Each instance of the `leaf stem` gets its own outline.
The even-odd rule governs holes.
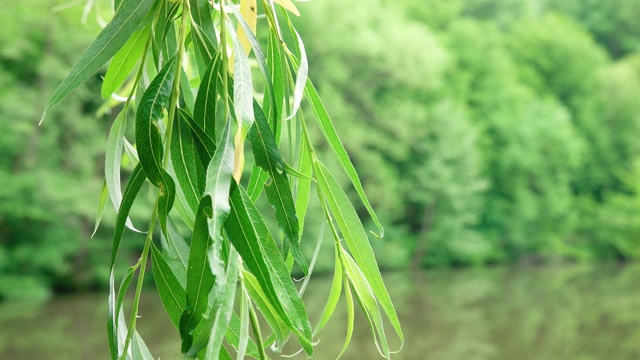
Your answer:
[[[140,258],[136,266],[140,266],[132,308],[127,336],[123,352],[120,359],[124,359],[130,345],[136,326],[136,322],[138,315],[139,303],[143,284],[150,246],[152,241],[153,233],[157,219],[158,213],[158,201],[159,197],[158,195],[154,208],[147,233],[143,250]]]

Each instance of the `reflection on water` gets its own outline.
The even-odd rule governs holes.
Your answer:
[[[400,359],[466,360],[497,359],[640,359],[640,265],[631,266],[471,269],[451,271],[432,271],[415,274],[387,274],[385,278],[401,319],[407,340],[406,348],[395,358]],[[108,359],[105,328],[106,295],[83,295],[56,299],[44,304],[0,303],[0,359]],[[179,359],[179,340],[154,294],[150,293],[143,297],[142,318],[138,321],[140,331],[157,359]],[[346,310],[339,308],[326,329],[321,332],[316,359],[333,359],[341,348],[345,330]],[[368,326],[359,318],[351,345],[343,359],[379,359]],[[314,324],[321,313],[331,280],[317,278],[304,296]],[[291,353],[297,350],[292,344],[284,350]]]

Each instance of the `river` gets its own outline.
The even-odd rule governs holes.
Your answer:
[[[465,360],[592,359],[640,359],[640,265],[603,265],[585,266],[493,268],[427,271],[420,273],[391,273],[384,276],[401,320],[406,338],[405,348],[395,359]],[[105,328],[106,294],[60,296],[43,303],[15,302],[0,303],[0,360],[108,359]],[[155,357],[163,359],[179,359],[179,338],[167,319],[156,295],[150,290],[143,295],[139,329]],[[339,352],[344,337],[346,313],[341,303],[328,326],[320,334],[315,359],[333,359]],[[351,345],[342,359],[379,359],[368,327],[361,316],[356,318],[356,327]],[[312,323],[316,322],[322,310],[331,279],[318,277],[307,290],[304,298],[309,307]],[[293,343],[285,352],[295,352]]]

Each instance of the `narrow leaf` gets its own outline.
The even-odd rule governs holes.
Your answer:
[[[331,287],[328,298],[321,316],[319,321],[316,327],[313,332],[314,337],[322,330],[329,320],[333,314],[337,305],[342,291],[343,275],[342,265],[339,259],[338,253],[336,251],[335,260],[335,267],[333,279]]]
[[[209,64],[216,52],[215,47],[217,43],[216,32],[212,18],[212,7],[210,2],[206,0],[189,0],[189,8],[191,13],[192,27],[191,35],[199,64]],[[199,67],[201,74],[204,69]]]
[[[104,78],[101,91],[102,98],[106,99],[122,85],[140,59],[145,48],[145,45],[148,40],[151,28],[151,24],[146,25],[137,29],[121,49],[114,56],[110,63]]]
[[[277,224],[283,232],[287,241],[291,247],[292,253],[296,261],[306,275],[308,271],[308,267],[300,249],[299,238],[299,224],[290,185],[284,170],[284,162],[281,157],[273,134],[261,109],[256,102],[254,105],[254,111],[256,115],[256,124],[252,128],[249,134],[249,139],[251,143],[255,159],[256,164],[268,172],[273,181],[266,188],[266,193],[268,201],[275,209],[275,215]]]
[[[104,181],[100,196],[98,205],[98,209],[95,222],[94,229],[94,230],[91,236],[93,239],[93,237],[97,231],[105,210],[106,204],[108,197],[108,190],[105,182]]]
[[[358,216],[347,196],[341,188],[338,183],[322,163],[316,162],[314,167],[320,189],[331,209],[342,235],[356,262],[362,271],[373,292],[380,303],[402,343],[404,338],[399,321],[391,300],[383,282],[373,251],[367,237],[366,233]]]
[[[122,201],[121,178],[121,164],[123,149],[123,145],[125,141],[124,135],[126,124],[126,109],[118,114],[111,127],[107,140],[105,155],[105,170],[104,168],[106,186],[112,203],[115,209],[118,210]],[[130,219],[127,217],[125,225],[132,230],[138,232],[133,226]]]
[[[205,177],[205,171],[201,163],[197,157],[197,151],[189,128],[178,116],[174,122],[174,126],[170,150],[172,163],[176,176],[177,184],[181,189],[188,205],[195,214],[198,208],[199,200],[204,189]]]
[[[313,352],[313,347],[311,341],[311,329],[304,305],[297,292],[278,249],[259,212],[246,193],[240,186],[233,185],[231,192],[231,212],[226,222],[225,227],[231,241],[243,259],[248,268],[256,277],[267,298],[278,314],[297,335],[302,346],[310,356]]]
[[[234,106],[236,117],[241,125],[242,140],[254,123],[253,92],[253,87],[250,64],[247,55],[244,51],[240,42],[232,28],[229,28],[234,44],[234,77],[233,81],[234,87]]]
[[[224,266],[221,255],[223,239],[222,234],[223,225],[230,211],[229,194],[234,164],[234,150],[231,138],[230,121],[228,121],[225,127],[221,141],[209,165],[207,170],[205,194],[212,202],[212,212],[208,217],[207,221],[209,234],[212,240],[212,245],[208,252],[209,265],[213,275],[217,278],[224,279]]]
[[[318,124],[325,138],[329,144],[337,159],[341,166],[347,174],[360,198],[380,232],[379,236],[382,237],[384,234],[384,230],[368,200],[356,171],[349,157],[336,132],[332,122],[315,88],[310,80],[308,80],[305,90],[316,118]]]
[[[193,356],[206,346],[204,359],[216,359],[216,356],[220,353],[225,335],[228,331],[229,325],[233,311],[233,306],[237,284],[239,261],[237,253],[233,247],[230,247],[229,260],[225,273],[226,277],[224,280],[218,278],[215,287],[216,297],[214,302],[207,313],[200,327],[201,330],[194,342],[192,348],[187,352],[186,356]]]
[[[181,315],[186,302],[186,295],[185,290],[179,281],[162,253],[152,243],[152,266],[154,277],[158,291],[164,307],[171,321],[176,328],[179,328],[179,324]]]
[[[177,228],[170,216],[167,223],[167,233],[161,233],[161,242],[163,253],[167,263],[178,280],[180,284],[186,284],[186,276],[188,265],[189,247]]]
[[[152,184],[160,189],[158,201],[158,214],[162,230],[166,233],[166,219],[175,199],[175,184],[171,177],[162,166],[163,160],[163,144],[158,122],[164,118],[164,111],[169,101],[172,89],[176,63],[173,56],[156,76],[142,96],[136,116],[136,143],[141,164],[147,178]]]
[[[99,69],[111,58],[116,54],[133,34],[145,17],[155,2],[154,0],[128,0],[123,2],[121,8],[115,14],[112,20],[101,32],[72,68],[70,72],[54,92],[44,108],[43,120],[48,111]]]
[[[216,56],[207,68],[202,77],[195,103],[193,120],[207,137],[214,140],[216,139],[216,108],[219,89],[217,88],[218,78],[220,76],[221,66],[220,56]]]
[[[272,0],[276,3],[280,5],[284,8],[292,13],[297,16],[300,16],[300,14],[296,7],[295,6],[291,1],[292,0]]]
[[[211,244],[211,240],[208,232],[207,221],[208,217],[212,212],[210,196],[206,196],[201,201],[200,206],[196,215],[190,246],[190,250],[187,274],[186,299],[186,304],[180,320],[180,332],[182,340],[182,352],[185,353],[190,349],[193,341],[193,331],[201,320],[208,307],[208,295],[214,285],[215,279],[211,274],[207,258],[207,253],[208,249]]]
[[[364,275],[351,256],[341,247],[343,263],[347,277],[352,285],[357,298],[366,316],[379,351],[385,358],[390,359],[390,352],[383,325],[382,317],[375,296]],[[378,345],[378,337],[381,343]]]
[[[304,44],[298,32],[292,27],[291,28],[295,34],[298,42],[298,46],[300,53],[300,64],[297,72],[295,85],[294,89],[293,108],[290,115],[284,120],[289,120],[295,116],[299,109],[304,91],[308,78],[308,62]]]

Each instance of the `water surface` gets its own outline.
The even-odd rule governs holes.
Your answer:
[[[385,279],[401,319],[407,342],[405,348],[395,359],[471,360],[556,359],[640,359],[640,266],[625,266],[468,269],[386,274]],[[0,303],[0,358],[13,360],[108,359],[105,325],[106,295],[95,294],[56,298],[44,303]],[[146,292],[143,297],[139,330],[156,358],[179,359],[179,339],[154,292]],[[329,325],[320,333],[316,359],[333,359],[339,352],[344,337],[346,313],[341,302]],[[343,359],[379,359],[368,326],[359,315],[351,345]],[[315,325],[324,306],[331,279],[318,277],[307,290],[304,298],[310,309],[310,317]],[[285,349],[285,354],[297,351],[294,340]]]

